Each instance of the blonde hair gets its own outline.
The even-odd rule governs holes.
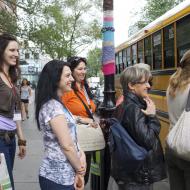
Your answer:
[[[128,67],[121,73],[120,79],[120,82],[122,86],[123,90],[123,92],[127,92],[125,91],[129,90],[128,84],[130,83],[133,84],[137,83],[141,81],[143,77],[148,81],[151,75],[150,71],[142,67],[132,66]]]
[[[175,96],[178,90],[179,91],[184,91],[186,88],[189,83],[190,85],[190,50],[188,50],[183,56],[180,62],[180,67],[176,69],[178,70],[171,76],[169,83],[169,88],[168,86],[169,93],[172,97],[176,97]]]

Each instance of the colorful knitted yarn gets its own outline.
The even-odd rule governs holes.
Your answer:
[[[102,30],[103,36],[103,43],[102,66],[102,70],[104,74],[104,75],[108,75],[115,74],[115,55],[114,38],[114,30],[115,32],[113,25],[113,11],[111,10],[106,10],[108,11],[104,11],[104,22]]]

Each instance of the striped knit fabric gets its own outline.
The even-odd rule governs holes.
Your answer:
[[[114,36],[113,19],[113,11],[111,10],[106,10],[108,11],[104,11],[104,22],[102,31],[103,33],[103,39],[102,62],[102,70],[104,74],[104,75],[108,75],[115,74],[115,55],[114,40]]]

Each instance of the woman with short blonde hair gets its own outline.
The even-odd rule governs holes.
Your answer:
[[[114,164],[118,160],[112,157],[112,175],[115,179],[119,186],[119,190],[153,190],[153,183],[161,180],[166,178],[165,166],[163,153],[159,137],[160,129],[160,123],[156,115],[156,110],[154,102],[149,98],[148,91],[150,88],[149,82],[151,75],[150,71],[144,68],[139,67],[135,66],[132,66],[125,69],[122,73],[120,79],[121,84],[123,89],[124,101],[120,108],[117,109],[122,109],[121,114],[116,111],[118,114],[115,115],[120,122],[122,126],[126,129],[128,133],[134,140],[138,145],[144,148],[148,151],[148,154],[140,167],[130,173],[124,170],[120,172],[117,176],[114,176]]]

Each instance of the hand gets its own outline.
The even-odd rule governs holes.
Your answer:
[[[98,128],[98,126],[99,126],[97,122],[94,122],[90,124],[90,127],[94,128]]]
[[[93,122],[93,119],[87,118],[82,118],[82,122],[85,124],[90,124],[90,126]]]
[[[81,175],[76,174],[75,178],[74,185],[75,190],[83,190],[84,188],[84,177],[80,176]]]
[[[155,115],[156,113],[156,108],[154,102],[149,98],[147,97],[144,99],[147,105],[147,106],[146,110],[141,109],[143,110],[141,110],[144,114],[148,116],[149,115]]]
[[[20,159],[23,159],[26,155],[26,146],[19,146],[19,151],[18,155]]]

